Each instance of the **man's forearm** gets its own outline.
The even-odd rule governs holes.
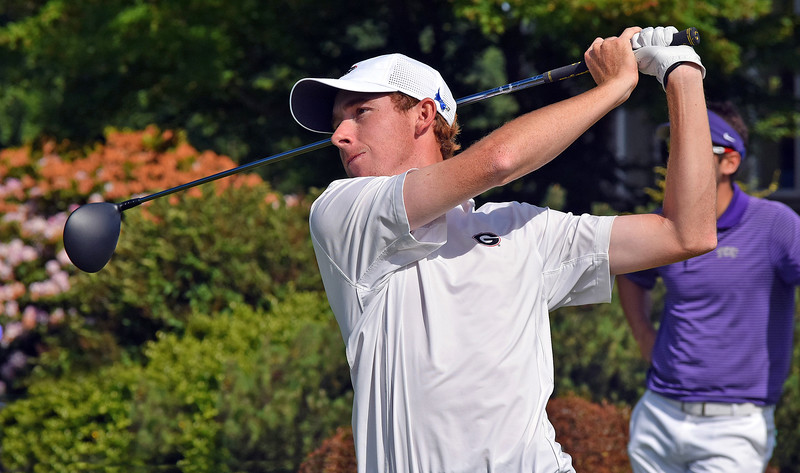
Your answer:
[[[651,361],[652,350],[656,336],[656,331],[650,318],[650,313],[652,306],[652,302],[650,291],[646,290],[623,276],[616,277],[619,298],[621,306],[631,329],[631,332],[639,347],[642,355],[647,361]]]
[[[716,179],[706,105],[700,70],[694,64],[684,64],[675,68],[669,76],[667,91],[670,121],[670,152],[664,200],[664,215],[673,226],[678,243],[687,253],[687,257],[695,256],[712,250],[716,245]]]

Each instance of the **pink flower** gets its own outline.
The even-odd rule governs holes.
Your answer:
[[[5,281],[9,281],[13,279],[14,273],[12,268],[8,265],[1,261],[0,262],[0,280]]]
[[[32,186],[28,191],[28,196],[31,197],[40,197],[44,195],[44,191],[38,186]]]
[[[13,368],[18,369],[24,368],[27,362],[27,357],[22,352],[18,351],[14,351],[8,359],[8,364],[12,366]]]
[[[45,265],[45,267],[47,274],[51,276],[55,274],[61,270],[61,266],[59,262],[55,260],[49,260]]]
[[[31,283],[29,287],[29,291],[33,300],[37,300],[43,297],[47,297],[54,296],[62,292],[60,284],[52,279],[48,279],[48,280]]]
[[[6,317],[11,318],[16,318],[19,314],[19,305],[16,300],[12,300],[5,303],[4,309],[4,313]]]
[[[283,197],[287,207],[293,207],[298,206],[300,202],[300,198],[296,195],[290,194]]]
[[[61,308],[56,308],[50,315],[49,322],[54,325],[60,324],[64,319],[65,319],[66,315],[65,311]]]
[[[9,196],[21,200],[24,198],[24,189],[22,183],[19,179],[15,178],[7,178],[0,186],[0,197],[4,197]]]
[[[60,212],[47,218],[47,226],[43,234],[46,240],[52,242],[60,239],[63,233],[64,226],[68,217],[65,212]]]
[[[19,222],[24,220],[24,216],[22,212],[22,210],[18,210],[18,211],[6,213],[3,217],[3,221],[6,222]]]
[[[41,217],[37,216],[29,219],[21,223],[22,231],[23,236],[39,236],[44,234],[47,228],[47,223],[45,219]]]
[[[31,330],[35,328],[37,324],[38,315],[38,311],[36,307],[29,305],[24,310],[22,314],[22,327],[26,330]]]
[[[38,257],[38,252],[33,247],[25,245],[22,240],[16,238],[6,245],[0,244],[0,259],[5,258],[7,262],[12,268],[17,266],[23,262],[36,260]]]
[[[35,261],[38,257],[38,253],[35,248],[25,245],[21,251],[20,258],[25,262]]]
[[[64,249],[61,249],[57,255],[56,256],[57,261],[59,262],[62,267],[66,267],[70,265],[72,263],[69,259],[69,257]]]
[[[5,301],[12,301],[17,299],[26,293],[26,289],[25,285],[20,282],[14,282],[0,286],[0,302]]]
[[[5,342],[9,343],[15,339],[24,332],[21,322],[14,322],[7,325],[4,332],[2,341],[7,345]]]
[[[19,351],[15,351],[7,360],[6,364],[4,364],[0,370],[0,374],[6,379],[10,379],[14,377],[17,371],[25,367],[27,363],[27,359],[26,355]]]
[[[65,292],[70,289],[69,276],[65,271],[61,270],[54,274],[51,279],[56,286],[60,292]]]

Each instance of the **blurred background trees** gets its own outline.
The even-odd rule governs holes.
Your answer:
[[[576,61],[595,37],[619,34],[625,26],[668,24],[698,27],[702,36],[700,52],[709,72],[706,82],[709,99],[731,98],[742,106],[754,128],[754,152],[771,155],[788,146],[786,139],[797,133],[798,98],[793,92],[800,44],[797,33],[798,13],[792,0],[639,1],[635,0],[589,0],[530,2],[519,0],[395,0],[326,2],[301,0],[283,2],[196,0],[69,0],[6,0],[0,24],[0,147],[34,143],[46,137],[79,145],[102,139],[104,127],[143,129],[150,124],[186,131],[193,146],[222,153],[241,164],[320,139],[293,123],[287,105],[292,83],[304,76],[339,76],[356,61],[386,52],[402,52],[438,67],[458,98]],[[614,148],[613,117],[603,121],[536,177],[497,192],[539,203],[549,183],[560,183],[570,196],[569,208],[586,211],[593,201],[614,202],[619,207],[631,207],[632,202],[613,194],[613,188],[626,184],[620,174]],[[514,115],[569,96],[592,85],[589,75],[475,105],[460,111],[464,144],[469,144]],[[310,186],[323,186],[342,173],[331,149],[263,169],[260,173],[280,192],[298,192]],[[663,94],[655,83],[644,80],[626,107],[642,109],[655,124],[664,120]],[[759,172],[767,182],[773,178],[772,168]],[[767,168],[780,166],[773,157]]]

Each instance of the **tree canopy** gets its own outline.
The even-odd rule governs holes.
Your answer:
[[[226,154],[241,164],[321,139],[295,125],[288,110],[288,94],[295,80],[305,76],[340,76],[353,62],[379,54],[399,51],[438,67],[458,98],[580,60],[583,52],[595,37],[616,35],[629,25],[671,24],[681,28],[696,26],[703,36],[699,51],[709,71],[705,87],[710,98],[731,98],[745,107],[759,138],[773,142],[797,133],[797,100],[792,98],[793,77],[798,73],[798,17],[790,0],[718,0],[699,2],[680,0],[575,0],[532,2],[517,0],[415,0],[339,1],[291,0],[283,2],[191,0],[7,0],[0,23],[0,148],[40,142],[45,137],[80,146],[102,138],[105,127],[143,129],[149,124],[185,130],[194,146]],[[566,152],[567,156],[544,169],[537,182],[562,182],[577,207],[602,197],[594,191],[570,195],[570,189],[597,189],[597,180],[613,182],[613,157],[608,144],[607,124],[601,123]],[[462,143],[467,145],[515,114],[560,100],[592,85],[589,75],[537,90],[493,99],[459,112],[463,128]],[[263,174],[279,191],[298,192],[342,176],[338,161],[329,150],[263,168]],[[664,119],[663,95],[657,87],[638,87],[629,105],[649,109],[655,119]],[[528,182],[508,191],[541,200],[547,187]],[[569,172],[579,165],[584,173]]]

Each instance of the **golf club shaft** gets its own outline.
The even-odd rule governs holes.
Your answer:
[[[571,78],[588,72],[588,66],[583,62],[575,62],[575,63],[550,70],[542,74],[468,96],[457,100],[457,105],[465,105],[503,94],[513,92],[542,84],[556,82],[562,80]],[[674,46],[681,45],[697,46],[700,42],[699,32],[694,26],[674,34],[670,45]]]
[[[243,165],[183,184],[166,190],[142,197],[129,199],[117,205],[120,212],[130,208],[135,207],[143,203],[219,179],[255,168],[271,162],[276,162],[296,156],[304,154],[323,148],[332,144],[330,139],[325,139],[290,150],[283,152]]]
[[[127,200],[117,205],[120,212],[149,201],[232,175],[253,169],[269,163],[276,162],[311,152],[332,145],[330,139],[325,139],[261,159],[184,184],[146,196]],[[550,83],[574,77],[589,72],[586,64],[582,62],[577,62],[572,64],[553,69],[538,75],[461,98],[456,101],[457,106],[469,105],[493,97],[525,89],[542,84]],[[694,46],[700,43],[699,32],[693,27],[674,34],[671,45],[689,45]]]

